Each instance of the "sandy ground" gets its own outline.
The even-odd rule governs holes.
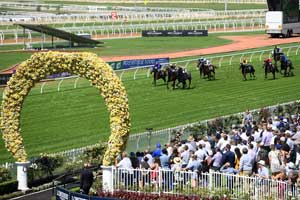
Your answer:
[[[277,45],[296,42],[300,42],[300,37],[282,38],[271,38],[267,35],[263,35],[247,36],[223,36],[220,38],[228,39],[233,41],[233,43],[225,45],[208,48],[198,49],[179,52],[168,52],[160,54],[153,54],[133,56],[120,56],[100,57],[108,62],[109,61],[114,61],[134,59],[160,58],[168,57],[170,58],[174,58],[192,56],[197,56],[210,54],[223,53],[228,52],[245,50],[253,48],[257,48],[266,46]]]

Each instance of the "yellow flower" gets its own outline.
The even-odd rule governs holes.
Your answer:
[[[27,159],[27,155],[23,144],[23,140],[20,133],[20,113],[24,99],[36,82],[50,74],[58,72],[68,72],[72,74],[77,74],[90,80],[93,85],[100,90],[100,94],[104,98],[107,108],[110,113],[110,119],[111,135],[109,139],[109,144],[103,160],[103,165],[109,165],[113,163],[116,156],[125,149],[126,142],[129,134],[130,122],[127,94],[121,82],[110,66],[100,59],[95,54],[87,53],[72,53],[50,52],[33,54],[30,59],[20,64],[16,72],[9,81],[5,90],[1,110],[1,122],[2,136],[6,146],[16,160],[24,163]]]

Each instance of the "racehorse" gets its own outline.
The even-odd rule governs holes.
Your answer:
[[[187,72],[182,69],[184,68],[179,67],[177,70],[175,66],[172,65],[166,68],[168,76],[167,83],[167,87],[169,90],[169,82],[172,82],[172,87],[174,90],[176,86],[177,88],[179,84],[182,83],[183,87],[183,90],[186,86],[186,80],[190,81],[189,82],[189,86],[188,86],[190,89],[191,81],[192,77],[190,72]],[[176,80],[178,80],[178,82],[176,85]]]
[[[174,65],[168,66],[166,68],[168,80],[167,78],[167,89],[169,89],[169,82],[172,82],[172,87],[174,90],[175,86],[175,85],[177,77],[177,70],[175,66]]]
[[[283,57],[280,57],[281,66],[280,73],[284,75],[284,76],[288,76],[292,75],[293,64],[292,63],[290,60],[283,60]],[[285,72],[282,72],[283,71]]]
[[[166,85],[166,78],[167,74],[165,70],[160,70],[155,66],[154,65],[151,69],[151,75],[153,72],[153,83],[156,87],[156,81],[160,79],[164,79],[163,80]]]
[[[197,66],[197,67],[199,70],[200,74],[200,78],[201,78],[205,75],[203,75],[203,71],[205,64],[205,62],[204,61],[200,61],[199,59]]]
[[[216,79],[215,78],[215,72],[216,66],[215,66],[211,64],[207,65],[204,65],[202,73],[203,73],[203,76],[207,76],[206,75],[208,76],[208,80]]]
[[[268,73],[272,73],[273,75],[273,79],[275,79],[275,73],[276,69],[272,62],[268,61],[268,59],[264,61],[263,67],[265,70],[265,79],[267,79],[267,75]]]
[[[178,86],[180,82],[181,84],[182,82],[182,88],[184,89],[186,86],[186,80],[190,81],[189,82],[188,88],[190,88],[192,78],[191,73],[187,71],[181,67],[179,67],[177,72],[177,76],[178,82],[176,86]]]
[[[240,63],[240,68],[238,69],[242,69],[241,70],[244,80],[247,80],[246,75],[248,73],[250,74],[250,78],[252,79],[255,78],[255,70],[253,66],[249,64]]]

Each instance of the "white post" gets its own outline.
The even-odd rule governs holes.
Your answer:
[[[102,166],[103,175],[103,179],[102,188],[104,191],[111,192],[112,194],[113,190],[113,177],[114,179],[113,174],[114,176],[113,171],[113,167],[111,166]]]
[[[27,168],[30,163],[29,161],[25,162],[16,162],[17,168],[17,174],[18,186],[18,190],[20,190],[24,191],[29,190],[28,186],[27,173]]]

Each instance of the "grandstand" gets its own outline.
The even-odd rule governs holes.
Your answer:
[[[30,24],[15,24],[23,27],[23,32],[25,36],[25,29],[29,29],[40,33],[44,35],[44,34],[52,36],[52,49],[54,46],[53,38],[55,37],[60,38],[69,42],[69,47],[73,47],[76,45],[74,45],[76,42],[77,46],[95,46],[99,44],[103,44],[103,42],[98,41],[82,36],[71,33],[61,30],[44,25],[38,24],[40,25]],[[24,49],[25,47],[25,39],[24,41]]]

